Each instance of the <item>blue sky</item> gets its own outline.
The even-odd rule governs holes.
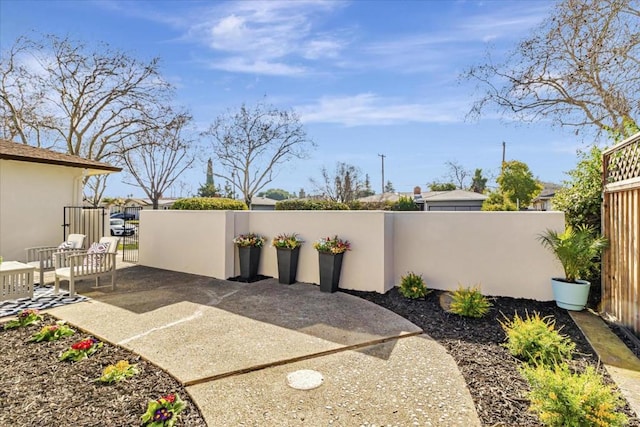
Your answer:
[[[381,159],[378,154],[385,154],[385,180],[390,180],[398,191],[411,191],[414,186],[440,180],[448,172],[444,162],[456,161],[468,169],[482,168],[485,173],[494,177],[500,165],[503,140],[507,145],[507,158],[524,161],[541,181],[561,182],[576,163],[576,150],[582,144],[571,131],[554,128],[546,121],[530,125],[515,123],[490,111],[477,122],[465,119],[476,93],[474,82],[461,82],[458,77],[465,68],[481,62],[488,48],[494,58],[500,58],[520,41],[552,11],[554,2],[540,0],[464,1],[327,1],[313,0],[216,2],[206,1],[42,1],[0,0],[0,41],[3,51],[19,36],[33,30],[91,42],[103,41],[140,59],[161,58],[161,72],[177,89],[178,103],[189,108],[199,129],[205,129],[220,114],[245,102],[251,105],[266,95],[269,102],[283,109],[293,109],[300,115],[309,136],[318,144],[309,159],[288,163],[267,188],[283,188],[288,191],[313,190],[308,178],[318,178],[323,165],[332,171],[337,161],[353,164],[369,175],[375,191],[381,192]],[[182,188],[194,192],[205,179],[207,141],[201,140],[205,153],[193,169],[181,176]],[[139,189],[122,184],[120,176],[111,177],[106,195],[143,195]],[[180,195],[177,187],[164,196]]]

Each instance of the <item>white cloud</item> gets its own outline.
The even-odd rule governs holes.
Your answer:
[[[270,62],[262,60],[257,60],[253,61],[240,57],[232,57],[219,61],[213,61],[208,64],[210,68],[222,70],[230,72],[237,72],[267,75],[282,76],[293,76],[303,74],[306,69],[302,67],[291,66],[281,62]]]
[[[310,123],[334,123],[349,126],[386,125],[404,124],[412,122],[429,123],[444,123],[461,122],[464,117],[464,110],[467,106],[466,102],[447,101],[435,104],[404,103],[396,99],[381,97],[371,93],[363,93],[352,96],[329,96],[320,98],[316,103],[296,107],[295,109],[300,115],[303,122]]]

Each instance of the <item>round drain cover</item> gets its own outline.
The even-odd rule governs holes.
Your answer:
[[[289,386],[295,389],[302,390],[309,390],[314,389],[318,387],[322,384],[324,380],[323,376],[320,372],[312,370],[298,370],[287,375],[287,379]]]

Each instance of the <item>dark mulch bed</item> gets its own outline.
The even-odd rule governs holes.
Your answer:
[[[468,385],[481,421],[483,425],[530,426],[541,426],[535,415],[528,411],[529,402],[525,396],[529,386],[517,371],[518,363],[501,344],[505,341],[505,335],[498,321],[503,319],[503,314],[511,319],[516,311],[521,317],[528,313],[538,312],[543,316],[552,315],[556,320],[556,327],[562,327],[562,333],[569,336],[576,344],[576,352],[574,362],[578,368],[588,365],[597,366],[598,362],[595,353],[566,311],[557,307],[554,303],[501,297],[492,299],[493,307],[489,314],[481,319],[466,318],[451,314],[442,309],[439,301],[442,291],[431,291],[424,300],[410,300],[401,296],[396,288],[384,294],[351,291],[347,292],[375,303],[396,313],[417,325],[446,348],[458,365]],[[629,426],[640,426],[640,421],[627,405],[623,410],[631,418]],[[612,382],[608,375],[604,371],[607,381]]]
[[[240,276],[238,276],[227,278],[227,280],[235,282],[248,283],[254,283],[263,280],[272,278],[271,276],[257,275],[255,276],[247,279]]]
[[[200,413],[178,381],[154,365],[143,360],[136,355],[119,347],[107,343],[90,358],[77,362],[60,362],[57,357],[75,342],[90,337],[77,329],[73,336],[51,342],[31,343],[26,341],[44,325],[54,323],[55,319],[45,315],[43,325],[7,330],[0,327],[0,409],[0,426],[140,426],[140,416],[146,411],[147,402],[170,393],[177,393],[185,402],[187,407],[181,414],[181,426],[207,426]],[[107,365],[114,364],[120,360],[126,360],[137,365],[139,374],[128,380],[112,385],[105,385],[95,380]]]

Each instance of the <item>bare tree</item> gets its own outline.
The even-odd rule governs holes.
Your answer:
[[[524,121],[550,119],[556,124],[575,127],[576,132],[588,128],[599,134],[603,131],[626,136],[635,123],[640,111],[640,15],[638,0],[564,0],[554,7],[553,12],[535,32],[511,53],[503,64],[495,64],[489,55],[486,63],[469,69],[464,76],[479,82],[484,94],[474,105],[471,115],[480,115],[487,105],[494,104],[504,113],[510,113]]]
[[[158,201],[184,171],[192,165],[195,159],[194,153],[191,149],[192,142],[184,136],[185,130],[192,118],[185,113],[175,115],[167,125],[160,129],[152,129],[136,135],[137,143],[133,148],[123,151],[122,158],[127,168],[128,174],[133,178],[134,182],[123,181],[130,185],[136,185],[142,188],[151,201],[154,209],[158,209]]]
[[[455,161],[447,161],[445,164],[449,170],[447,177],[449,178],[449,181],[455,184],[456,188],[464,190],[468,188],[467,183],[468,179],[470,178],[471,172],[463,167],[461,164]]]
[[[254,107],[248,107],[244,104],[235,112],[230,110],[218,117],[204,134],[212,138],[213,150],[221,166],[228,174],[214,173],[219,177],[224,178],[240,191],[249,206],[253,196],[273,180],[279,171],[276,167],[295,158],[305,158],[308,154],[308,149],[316,145],[308,137],[297,115],[292,111],[281,110],[259,101]]]
[[[38,40],[20,37],[10,49],[3,53],[0,63],[0,123],[3,135],[25,144],[54,146],[70,154],[100,161],[111,161],[121,156],[122,151],[135,146],[137,133],[144,132],[162,122],[163,106],[172,94],[171,86],[161,78],[158,68],[158,58],[142,62],[122,52],[112,50],[104,44],[91,49],[81,42],[50,35]],[[98,193],[104,190],[105,178],[101,177],[88,186],[95,200]]]
[[[321,169],[321,181],[310,178],[310,182],[314,186],[315,190],[321,193],[330,200],[343,203],[352,201],[361,196],[366,190],[366,185],[361,176],[360,170],[355,166],[342,162],[337,162],[334,174],[330,174],[325,166]]]

